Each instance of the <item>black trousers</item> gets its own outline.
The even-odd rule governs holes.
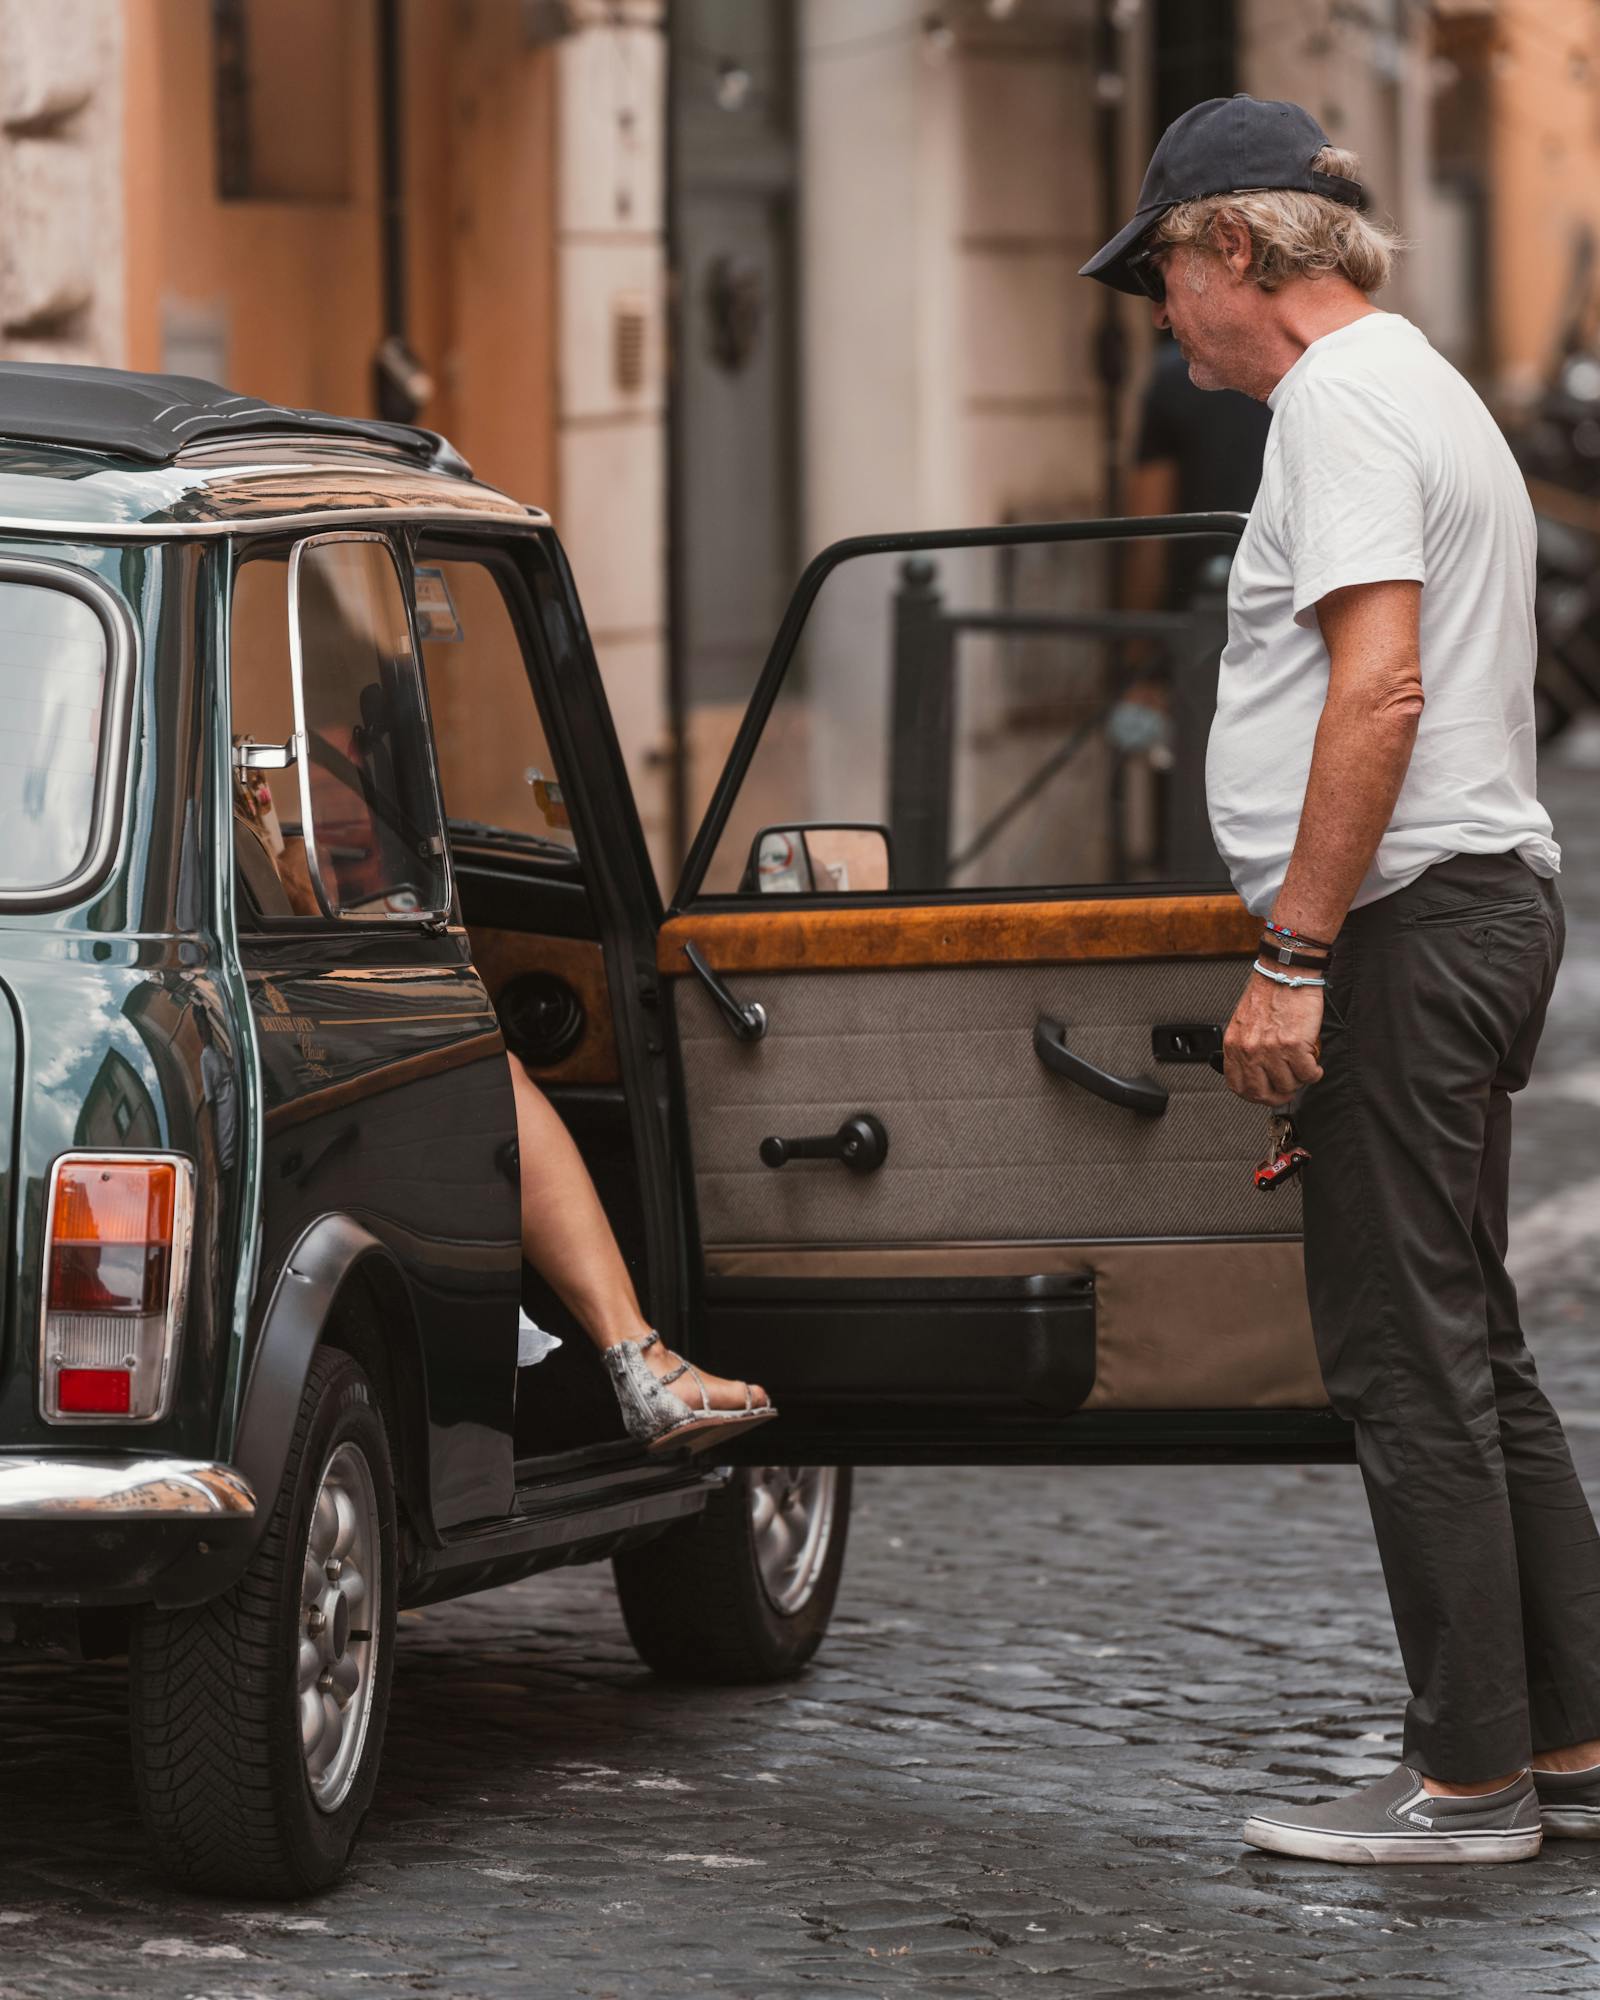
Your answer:
[[[1295,1124],[1312,1157],[1303,1171],[1307,1285],[1320,1366],[1333,1407],[1350,1418],[1411,1695],[1405,1717],[1404,1758],[1424,1774],[1454,1782],[1480,1781],[1524,1766],[1532,1753],[1600,1736],[1600,1542],[1559,1422],[1537,1379],[1505,1267],[1512,1094],[1527,1082],[1563,948],[1564,918],[1558,892],[1512,854],[1455,857],[1346,919],[1328,972],[1321,1081],[1305,1091]]]

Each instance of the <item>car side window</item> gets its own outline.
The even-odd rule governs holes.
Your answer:
[[[294,734],[288,600],[288,546],[248,555],[234,574],[230,628],[231,734],[234,743],[286,744]],[[245,772],[236,763],[232,775],[232,826],[240,919],[321,916],[305,857],[294,769]]]
[[[1083,894],[1142,884],[1194,889],[1225,881],[1204,811],[1204,753],[1226,623],[1225,590],[1234,539],[1226,532],[1083,538],[1042,530],[1031,540],[970,537],[891,550],[844,551],[825,574],[786,659],[759,738],[723,812],[699,891],[733,897],[878,892],[939,894],[1054,889]]]
[[[417,623],[433,721],[441,787],[452,830],[515,835],[522,844],[574,851],[576,844],[556,762],[532,692],[523,642],[495,564],[480,560],[424,554],[414,570]]]
[[[231,638],[234,832],[241,903],[256,915],[401,920],[440,913],[450,902],[443,832],[420,678],[400,570],[387,539],[374,534],[313,537],[290,549],[276,548],[243,562],[236,574]],[[239,749],[245,743],[284,748],[291,761],[282,769],[248,768]]]

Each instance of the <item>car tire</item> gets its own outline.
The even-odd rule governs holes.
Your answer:
[[[137,1793],[158,1866],[184,1888],[287,1899],[324,1888],[342,1874],[370,1804],[381,1751],[393,1667],[397,1574],[394,1490],[386,1429],[366,1376],[349,1354],[325,1348],[314,1357],[304,1389],[281,1486],[263,1537],[242,1577],[227,1591],[201,1606],[168,1611],[147,1606],[135,1620],[130,1656],[131,1722]]]
[[[852,1489],[850,1468],[736,1468],[699,1514],[612,1560],[628,1635],[645,1663],[664,1678],[699,1683],[764,1683],[797,1675],[815,1654],[827,1629],[842,1574]]]

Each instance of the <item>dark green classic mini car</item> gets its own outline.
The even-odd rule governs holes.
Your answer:
[[[1250,1187],[1266,1132],[1210,1065],[1257,931],[1218,877],[1194,777],[1217,641],[1216,588],[1239,523],[1221,516],[873,538],[837,545],[809,568],[763,668],[670,910],[663,910],[570,571],[547,518],[481,483],[437,435],[279,408],[191,380],[7,365],[0,386],[0,1654],[128,1657],[138,1791],[158,1861],[178,1881],[249,1894],[301,1894],[344,1866],[375,1783],[400,1610],[564,1564],[612,1558],[629,1627],[646,1662],[688,1680],[781,1678],[821,1641],[841,1574],[852,1464],[1345,1456],[1349,1437],[1324,1401],[1300,1296],[1298,1196]],[[600,1358],[520,1251],[519,1170],[508,1048],[548,1096],[580,1149],[653,1323],[691,1360],[767,1385],[780,1417],[707,1461],[631,1442]]]

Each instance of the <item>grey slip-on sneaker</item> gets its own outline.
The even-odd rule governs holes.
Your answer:
[[[1543,1829],[1549,1835],[1573,1838],[1600,1839],[1600,1766],[1572,1772],[1534,1771],[1533,1776],[1541,1809]]]
[[[1402,1764],[1386,1777],[1348,1797],[1313,1806],[1272,1808],[1252,1815],[1241,1830],[1244,1841],[1270,1852],[1342,1863],[1491,1863],[1531,1859],[1539,1853],[1542,1837],[1539,1794],[1528,1771],[1495,1792],[1478,1796],[1444,1797],[1428,1794],[1416,1770]]]

